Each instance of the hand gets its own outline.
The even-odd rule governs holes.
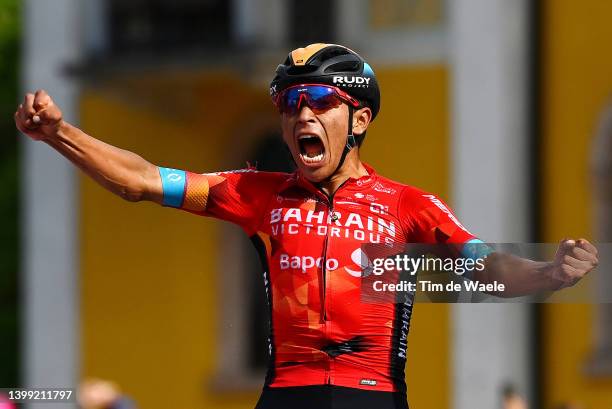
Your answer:
[[[505,398],[503,402],[503,409],[526,409],[528,408],[527,404],[523,398],[518,395],[514,394]]]
[[[108,408],[121,397],[117,385],[109,381],[98,379],[87,379],[80,384],[78,394],[78,404],[83,409],[104,409]]]
[[[562,288],[572,286],[598,265],[598,252],[596,248],[585,239],[572,240],[570,239],[565,239],[560,242],[553,263],[552,272],[551,277],[559,284],[558,288]]]
[[[39,90],[34,94],[29,93],[25,95],[24,102],[20,104],[14,115],[16,126],[20,131],[35,140],[44,140],[50,138],[56,134],[62,122],[62,113],[58,106],[54,104],[52,98],[43,90]]]

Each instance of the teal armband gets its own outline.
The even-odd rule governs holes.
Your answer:
[[[162,183],[163,197],[163,205],[178,208],[182,207],[186,186],[186,172],[182,170],[172,169],[173,168],[158,167]]]
[[[492,248],[482,241],[478,239],[473,239],[466,242],[463,247],[461,251],[462,256],[466,258],[474,260],[479,259],[483,259],[485,258],[494,251]]]

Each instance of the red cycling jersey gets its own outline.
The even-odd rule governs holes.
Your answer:
[[[412,311],[412,303],[363,303],[361,297],[360,247],[367,243],[463,243],[476,239],[459,222],[445,204],[436,197],[416,188],[381,177],[367,164],[368,175],[357,179],[349,178],[330,198],[298,172],[292,174],[258,171],[251,169],[205,174],[198,174],[160,167],[164,190],[164,204],[199,214],[233,222],[242,227],[251,238],[261,257],[270,311],[271,331],[269,340],[270,360],[266,387],[300,386],[328,384],[370,390],[397,392],[406,390],[404,372],[409,324]]]

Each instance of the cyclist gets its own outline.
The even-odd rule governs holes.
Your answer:
[[[392,246],[396,243],[454,243],[460,245],[476,240],[437,196],[385,178],[359,159],[359,150],[371,122],[377,116],[381,102],[378,84],[372,68],[354,51],[336,44],[314,44],[293,50],[278,67],[270,87],[271,99],[279,111],[283,138],[298,168],[293,174],[257,171],[253,169],[201,174],[156,166],[133,153],[105,144],[64,121],[60,110],[43,90],[27,96],[15,114],[17,128],[30,137],[50,145],[108,190],[131,202],[146,200],[239,224],[251,238],[261,257],[270,312],[269,369],[257,408],[407,408],[404,374],[407,335],[412,308],[411,303],[363,303],[359,296],[363,269],[361,245],[369,242]],[[498,280],[508,284],[506,295],[519,295],[535,289],[553,289],[572,284],[597,265],[596,249],[587,240],[563,240],[552,263],[537,262],[497,253],[490,254],[480,278],[485,281]]]

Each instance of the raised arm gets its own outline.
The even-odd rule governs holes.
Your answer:
[[[535,261],[504,253],[492,253],[487,258],[484,271],[475,272],[474,279],[486,283],[497,281],[506,285],[504,293],[491,293],[503,297],[513,297],[533,294],[543,291],[553,291],[572,286],[598,265],[598,251],[588,240],[584,239],[573,240],[565,239],[560,242],[553,261],[549,262]]]
[[[504,290],[500,292],[495,291],[486,293],[502,297],[514,297],[533,294],[544,291],[553,291],[574,285],[585,275],[596,267],[599,261],[597,248],[585,239],[572,240],[567,238],[560,242],[553,261],[547,262],[535,261],[504,253],[488,251],[488,246],[477,239],[461,224],[445,203],[433,195],[414,189],[406,189],[402,194],[402,208],[406,218],[405,230],[413,232],[414,242],[427,243],[462,243],[464,257],[474,258],[473,249],[478,249],[477,253],[487,252],[483,270],[474,270],[470,279],[486,284],[497,282],[504,285]]]
[[[126,200],[134,202],[143,200],[147,200],[162,204],[163,198],[162,185],[158,168],[135,153],[115,147],[96,139],[74,126],[64,121],[61,110],[44,90],[39,90],[34,94],[28,93],[14,115],[16,126],[23,133],[35,140],[43,141],[59,152],[106,189]]]

